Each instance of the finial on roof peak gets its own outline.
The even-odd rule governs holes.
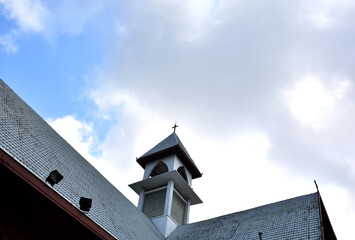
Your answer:
[[[176,120],[175,123],[173,127],[172,127],[174,130],[175,133],[176,129],[178,126],[176,123]]]
[[[318,186],[316,180],[314,180],[315,185],[317,190],[318,193],[319,191]]]

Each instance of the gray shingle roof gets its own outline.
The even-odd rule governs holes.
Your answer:
[[[61,137],[30,107],[0,79],[0,148],[6,152],[44,182],[47,177],[52,170],[58,170],[65,178],[53,188],[73,205],[79,208],[79,201],[80,197],[87,197],[93,199],[92,207],[87,216],[97,223],[112,235],[118,239],[164,239],[148,218],[140,211],[123,195]]]
[[[179,226],[166,240],[193,240],[198,239],[211,240],[218,239],[251,240],[259,239],[259,232],[263,232],[263,239],[282,240],[317,240],[321,239],[321,235],[319,214],[318,193],[306,195],[275,203],[211,219],[186,225]]]
[[[49,173],[53,170],[58,170],[65,178],[53,188],[73,205],[79,208],[79,200],[81,196],[93,199],[93,205],[87,215],[94,221],[115,237],[119,239],[164,239],[148,218],[140,211],[62,138],[34,111],[0,79],[0,148],[6,152],[44,182]],[[318,193],[311,194],[231,214],[199,222],[180,226],[166,239],[170,240],[188,239],[224,239],[257,240],[259,231],[264,233],[264,239],[282,240],[287,239],[295,239],[300,240],[304,239],[317,240],[321,238],[319,213]],[[184,153],[192,160],[179,138],[173,133],[160,143],[141,157],[153,155],[171,147],[179,146]]]
[[[181,159],[192,174],[193,178],[201,177],[202,175],[181,141],[175,132],[171,134],[153,148],[137,159],[137,161],[144,169],[146,163],[160,158],[163,156],[171,154],[177,154]]]
[[[188,157],[192,160],[191,156],[189,154],[186,149],[183,145],[181,141],[175,132],[174,132],[171,134],[158,144],[150,150],[140,157],[141,158],[148,157],[146,156],[152,155],[163,150],[176,146],[180,146]]]

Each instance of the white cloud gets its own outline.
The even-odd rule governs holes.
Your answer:
[[[15,42],[12,36],[10,35],[2,35],[4,36],[0,36],[0,45],[6,52],[10,53],[14,53],[18,51],[18,46]]]
[[[49,16],[49,12],[43,5],[40,0],[0,0],[0,4],[3,8],[2,15],[3,13],[8,22],[7,25],[11,27],[6,31],[2,30],[0,33],[0,45],[2,45],[4,51],[10,53],[16,53],[19,48],[17,41],[22,35],[32,33],[41,33],[45,30],[46,26]]]
[[[58,35],[63,34],[79,35],[83,32],[85,28],[95,26],[97,19],[103,17],[99,13],[103,13],[104,9],[109,9],[111,5],[112,1],[110,0],[104,0],[100,1],[92,0],[85,1],[85,3],[79,0],[63,0],[61,1],[54,1],[46,4],[50,10],[51,15],[48,22],[48,27],[46,30],[45,34],[50,36],[50,37],[54,38]]]
[[[68,116],[48,121],[56,130],[130,199],[138,198],[126,184],[140,180],[143,172],[134,160],[168,135],[176,119],[179,126],[177,132],[204,175],[193,184],[205,203],[192,208],[192,220],[199,220],[315,191],[312,180],[316,177],[324,192],[323,197],[334,225],[342,226],[342,215],[349,222],[354,222],[353,206],[355,165],[353,160],[354,152],[355,118],[353,84],[355,77],[353,68],[354,58],[353,24],[355,3],[351,0],[229,1],[208,0],[164,1],[151,0],[134,2],[102,1],[80,1],[0,0],[7,18],[16,26],[7,33],[1,33],[0,44],[6,52],[16,52],[18,39],[23,34],[36,33],[54,39],[61,34],[77,35],[92,30],[102,41],[104,63],[100,72],[90,76],[94,86],[90,96],[98,108],[96,120],[110,122],[104,140],[98,144],[93,126],[72,116]],[[342,231],[349,231],[350,227],[336,227]],[[340,197],[341,207],[333,195]],[[339,75],[345,78],[324,77]],[[279,92],[287,93],[279,98]]]
[[[48,16],[48,12],[46,8],[42,4],[40,0],[0,0],[0,2],[4,7],[6,11],[7,17],[15,21],[21,30],[26,31],[41,32],[45,27],[45,22]]]
[[[153,130],[156,136],[158,132],[165,132],[160,127],[166,123],[165,119],[160,117],[143,103],[138,100],[132,92],[128,91],[121,91],[109,84],[99,89],[92,90],[90,96],[99,108],[98,111],[98,116],[104,119],[114,119],[116,121],[107,134],[105,140],[101,143],[102,157],[107,160],[113,163],[118,164],[122,167],[126,167],[131,168],[135,165],[134,161],[126,161],[139,154],[143,154],[151,144],[152,140],[161,141],[156,137],[149,137],[146,133],[148,130],[151,134]],[[104,91],[105,95],[102,95],[102,91]],[[138,142],[142,144],[137,144]]]
[[[338,210],[343,214],[352,202],[354,180],[353,176],[354,134],[355,111],[352,105],[354,101],[352,84],[355,78],[352,65],[354,61],[351,19],[352,4],[347,1],[252,1],[243,2],[209,1],[205,4],[201,1],[151,1],[134,2],[89,2],[84,6],[78,1],[63,1],[45,4],[51,15],[43,31],[52,34],[79,34],[93,26],[102,40],[104,64],[97,74],[90,74],[93,85],[90,97],[97,106],[97,120],[110,123],[103,141],[94,146],[101,152],[94,160],[90,151],[94,135],[91,125],[71,117],[65,117],[62,129],[71,128],[68,139],[121,191],[132,200],[138,197],[126,185],[141,179],[143,171],[134,160],[171,133],[171,127],[176,119],[179,126],[177,132],[204,175],[192,184],[205,203],[192,208],[191,220],[199,220],[264,204],[315,191],[313,179],[317,179],[324,190],[324,200],[329,203],[329,213]],[[332,192],[339,193],[345,206],[337,206],[329,196]],[[341,225],[341,217],[335,217],[336,225]],[[344,78],[330,78],[338,74]],[[354,219],[353,215],[348,215],[346,219]],[[301,19],[303,24],[293,24]],[[342,188],[349,192],[343,195]],[[335,31],[318,31],[326,29]]]
[[[74,117],[70,115],[61,118],[53,119],[48,119],[48,122],[54,130],[60,134],[61,136],[87,160],[92,163],[96,160],[92,153],[95,147],[95,134],[92,125],[83,121],[78,120]]]
[[[77,151],[87,160],[107,179],[134,202],[137,197],[133,191],[129,189],[127,180],[130,175],[138,176],[139,172],[138,168],[134,169],[125,167],[121,160],[121,166],[118,168],[119,160],[126,156],[124,148],[130,145],[118,143],[117,141],[112,142],[108,139],[103,143],[97,142],[97,137],[95,132],[91,123],[81,121],[70,115],[69,115],[55,119],[47,119],[48,122],[54,130],[58,133]],[[114,135],[118,133],[111,130]],[[126,157],[124,161],[128,161]],[[134,163],[133,159],[130,162]],[[129,146],[127,150],[130,150]]]
[[[343,17],[350,12],[351,9],[355,6],[354,1],[350,0],[308,0],[304,1],[301,1],[301,6],[299,14],[300,18],[307,23],[309,23],[317,29],[332,29],[337,26],[345,24],[343,21]]]
[[[207,219],[235,212],[286,199],[307,193],[316,191],[311,178],[308,180],[298,178],[296,174],[286,172],[280,167],[268,159],[269,150],[273,147],[265,134],[261,132],[246,132],[229,139],[214,139],[206,134],[200,135],[191,129],[187,130],[179,129],[179,137],[180,137],[188,151],[203,174],[202,177],[193,181],[193,188],[203,201],[203,204],[192,206],[191,211],[190,220],[193,222]]]
[[[334,110],[340,107],[338,103],[343,97],[349,87],[350,83],[346,81],[336,82],[329,88],[325,87],[323,83],[316,77],[309,75],[299,80],[292,91],[287,91],[286,96],[290,109],[295,118],[297,119],[302,123],[317,129],[326,127],[334,114]]]
[[[189,152],[204,175],[194,181],[193,187],[205,203],[191,208],[191,221],[200,220],[316,191],[312,180],[317,179],[326,200],[328,195],[345,187],[353,195],[352,187],[355,181],[351,174],[353,170],[354,140],[353,82],[353,34],[349,32],[352,9],[346,10],[347,2],[325,5],[320,2],[282,1],[253,1],[233,3],[222,1],[215,6],[210,2],[200,7],[198,2],[179,4],[174,1],[144,1],[139,4],[123,6],[125,15],[113,24],[117,34],[105,40],[106,62],[100,73],[92,76],[94,87],[91,96],[99,108],[98,114],[114,121],[102,146],[107,158],[117,157],[119,163],[115,167],[129,169],[126,184],[140,180],[143,172],[133,159],[148,150],[168,135],[175,120],[179,126],[177,132]],[[331,198],[328,212],[337,211],[344,212],[343,206],[336,206]],[[118,188],[132,200],[135,196],[129,188]],[[351,205],[353,200],[344,196],[344,201]],[[338,217],[334,225],[342,224]],[[287,97],[279,95],[287,90]],[[102,26],[109,32],[112,27]],[[335,184],[336,189],[327,188]],[[328,76],[346,76],[341,78]],[[301,16],[302,24],[298,24]]]
[[[20,39],[29,34],[39,34],[45,37],[45,39],[51,43],[56,42],[56,38],[62,34],[77,35],[81,34],[86,27],[90,27],[95,28],[97,23],[96,19],[104,9],[110,8],[111,0],[103,1],[98,1],[94,0],[86,1],[84,5],[82,1],[69,1],[71,0],[55,1],[27,0],[0,0],[0,5],[2,5],[4,10],[3,12],[8,21],[9,28],[4,32],[0,32],[3,36],[7,36],[7,39],[3,40],[0,44],[4,46],[4,50],[8,52],[16,52],[18,48],[14,43],[16,39]]]
[[[199,0],[194,0],[190,1],[184,1],[181,7],[181,2],[177,0],[175,8],[180,5],[180,12],[178,13],[184,16],[183,18],[175,16],[177,20],[180,21],[177,26],[178,39],[184,41],[191,42],[198,41],[203,35],[206,30],[217,21],[216,16],[219,9],[218,1],[211,0],[207,1]]]

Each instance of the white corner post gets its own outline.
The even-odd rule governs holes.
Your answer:
[[[187,199],[187,201],[185,209],[185,215],[184,224],[189,224],[189,223],[190,207],[191,203],[190,199]]]
[[[167,191],[166,195],[164,211],[164,215],[171,215],[171,209],[173,197],[174,182],[173,180],[169,180],[167,186]]]
[[[143,187],[140,191],[139,195],[138,208],[139,210],[143,211],[143,207],[144,199],[145,190]]]

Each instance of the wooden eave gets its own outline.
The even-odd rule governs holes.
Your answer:
[[[55,191],[48,185],[36,176],[30,171],[22,165],[0,148],[0,164],[6,167],[36,190],[46,197],[55,204],[83,225],[93,233],[102,239],[116,239],[99,225],[70,203],[64,198]]]

